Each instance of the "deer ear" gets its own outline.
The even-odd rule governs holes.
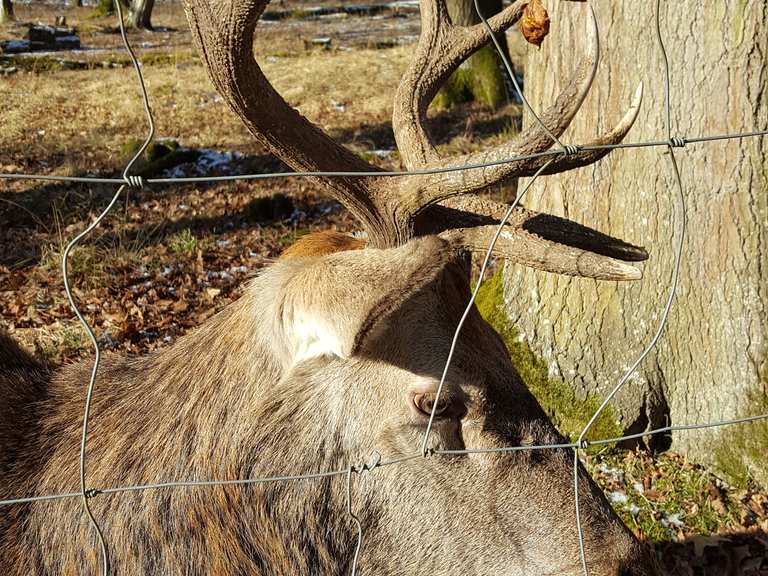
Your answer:
[[[448,264],[457,260],[457,253],[451,244],[436,237],[426,237],[411,241],[400,247],[388,249],[368,249],[340,252],[320,257],[294,258],[281,264],[286,274],[282,289],[281,322],[293,362],[324,355],[331,355],[346,358],[354,355],[370,333],[376,329],[380,322],[412,296],[438,278]]]

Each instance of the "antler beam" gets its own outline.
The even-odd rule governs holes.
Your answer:
[[[374,246],[398,245],[415,236],[437,232],[475,250],[485,249],[506,207],[474,195],[491,185],[513,177],[533,174],[546,160],[535,158],[513,162],[500,162],[514,156],[534,155],[550,149],[553,140],[536,122],[513,140],[477,154],[445,159],[439,156],[425,127],[426,109],[443,81],[469,56],[492,39],[484,24],[465,28],[452,25],[443,0],[422,0],[422,34],[413,62],[406,71],[395,98],[393,124],[402,159],[408,168],[436,168],[493,162],[500,165],[438,174],[391,177],[318,176],[314,178],[331,196],[347,207],[361,222]],[[320,172],[378,172],[375,168],[338,143],[288,105],[267,80],[253,57],[254,30],[268,0],[184,0],[186,13],[209,75],[227,103],[259,141],[294,170]],[[551,272],[617,280],[637,279],[640,271],[620,261],[639,261],[648,257],[642,249],[560,218],[537,215],[521,208],[516,210],[497,247],[510,260]],[[591,85],[598,54],[597,34],[595,29],[590,37],[591,48],[560,95],[542,116],[543,123],[557,136],[563,133],[579,109]],[[583,150],[551,161],[545,173],[555,173],[590,164],[605,155],[608,150]],[[643,88],[639,87],[629,111],[614,129],[596,139],[593,144],[618,143],[629,131],[637,115]],[[494,33],[502,32],[518,21],[529,0],[518,0],[488,21]]]
[[[374,172],[378,169],[335,141],[286,102],[274,89],[264,75],[253,56],[253,40],[256,23],[270,0],[186,0],[184,4],[193,37],[213,83],[230,107],[242,120],[251,133],[276,156],[296,171],[323,171]],[[389,235],[368,182],[363,178],[320,177],[315,179],[333,197],[349,209],[362,223],[374,239]]]

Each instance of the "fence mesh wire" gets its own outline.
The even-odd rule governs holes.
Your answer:
[[[133,168],[155,137],[155,124],[141,67],[126,33],[121,2],[114,1],[122,41],[136,73],[148,125],[147,137],[123,170],[122,178],[81,177],[9,173],[0,174],[0,179],[51,181],[118,185],[117,189],[106,207],[93,222],[67,244],[61,262],[66,295],[72,309],[92,342],[95,354],[87,390],[83,418],[79,461],[80,491],[29,496],[0,500],[2,506],[75,498],[81,498],[83,509],[97,535],[101,553],[101,565],[104,576],[110,573],[108,546],[99,522],[90,509],[90,500],[100,495],[163,489],[184,489],[314,480],[346,475],[346,512],[356,526],[357,538],[350,572],[355,575],[363,541],[364,527],[353,509],[353,475],[403,463],[419,458],[473,454],[568,449],[573,451],[575,518],[583,575],[589,576],[589,560],[585,554],[578,480],[579,452],[591,446],[600,446],[662,434],[749,423],[768,420],[768,414],[702,423],[674,425],[617,437],[588,440],[587,435],[597,419],[662,337],[677,291],[686,228],[686,210],[684,189],[674,150],[688,145],[767,136],[768,130],[714,135],[682,136],[676,134],[671,121],[672,98],[670,86],[670,68],[663,39],[660,18],[660,0],[655,2],[655,34],[664,67],[664,113],[666,133],[664,139],[601,145],[565,144],[549,131],[525,97],[516,79],[509,61],[478,4],[478,0],[473,0],[475,9],[486,29],[523,105],[556,146],[547,151],[490,162],[405,171],[338,172],[320,171],[265,173],[191,177],[145,178],[132,173]],[[437,391],[420,450],[397,458],[385,460],[375,451],[370,462],[349,464],[346,468],[310,474],[286,474],[267,477],[220,480],[172,480],[146,484],[90,488],[87,483],[87,446],[90,411],[101,359],[101,349],[94,333],[75,301],[69,276],[68,257],[73,248],[96,228],[111,211],[125,190],[154,185],[313,177],[390,177],[436,174],[490,167],[533,158],[549,158],[529,180],[506,211],[485,254],[478,281],[456,328]],[[555,159],[584,151],[644,148],[660,147],[666,150],[675,184],[674,215],[673,264],[668,294],[657,329],[647,344],[602,402],[574,442],[542,445],[520,445],[497,448],[433,449],[429,447],[429,439],[442,390],[464,322],[472,307],[492,258],[494,247],[508,220],[534,182]],[[591,3],[589,11],[594,33],[599,38],[598,22]],[[597,57],[592,70],[593,76],[597,66]]]

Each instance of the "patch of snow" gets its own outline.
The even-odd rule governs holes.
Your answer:
[[[289,215],[288,221],[292,223],[296,223],[306,219],[307,213],[297,208],[296,207],[290,216]]]
[[[625,492],[618,491],[610,492],[607,495],[609,499],[612,503],[628,503],[628,498]]]
[[[242,154],[238,152],[219,152],[207,149],[203,149],[196,163],[198,169],[204,172],[208,172],[219,168],[226,167],[234,161],[242,158]]]
[[[632,516],[636,516],[640,511],[640,508],[635,504],[628,504],[630,505],[624,507],[624,510],[629,512]]]
[[[17,52],[26,51],[30,49],[30,45],[29,41],[25,40],[9,40],[3,44],[3,47],[6,52]]]
[[[683,526],[684,524],[681,518],[681,514],[679,513],[665,515],[661,520],[662,525],[668,528],[678,528]]]
[[[234,161],[242,159],[243,155],[239,152],[235,151],[231,152],[221,152],[209,149],[198,149],[199,155],[195,161],[183,163],[164,171],[164,176],[171,178],[190,176],[202,176],[207,175],[214,171],[225,171]],[[188,149],[181,147],[177,150],[181,152],[188,150]]]
[[[610,467],[603,463],[602,463],[597,466],[597,470],[603,474],[609,476],[623,482],[624,475],[624,471],[620,469]]]
[[[370,153],[379,158],[384,159],[390,157],[395,151],[391,149],[376,149],[378,150],[374,150],[370,151]]]

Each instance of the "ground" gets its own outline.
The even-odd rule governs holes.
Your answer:
[[[238,297],[246,281],[303,233],[321,229],[356,230],[353,219],[312,184],[297,178],[265,181],[201,185],[158,186],[128,193],[96,233],[70,256],[74,291],[104,347],[137,354],[165,345]],[[134,75],[111,18],[90,18],[91,8],[70,9],[19,4],[15,12],[20,22],[51,22],[61,13],[76,27],[87,50],[38,56],[0,57],[0,69],[8,72],[0,81],[0,172],[117,177],[144,137],[146,125]],[[363,157],[387,169],[400,168],[390,124],[392,94],[418,34],[418,18],[412,6],[364,17],[336,14],[310,19],[303,3],[287,1],[272,8],[275,20],[260,24],[254,50],[268,77],[293,106]],[[586,453],[586,463],[629,526],[656,543],[669,574],[768,574],[768,497],[755,486],[734,487],[673,453],[657,456],[614,448]],[[88,344],[66,302],[59,265],[65,244],[104,207],[115,188],[100,185],[0,180],[0,325],[55,363],[91,355]],[[257,143],[217,95],[194,51],[180,4],[159,4],[152,19],[158,31],[130,33],[142,63],[160,139],[139,167],[144,175],[177,174],[195,175],[286,171],[286,167]],[[513,103],[494,114],[478,105],[431,112],[431,122],[440,147],[445,152],[467,152],[511,136],[520,129],[520,108]],[[594,399],[578,400],[549,379],[530,352],[515,345],[514,329],[500,323],[491,281],[483,310],[505,336],[522,373],[565,434],[574,433]],[[509,36],[512,56],[519,64],[526,49],[514,30]],[[22,26],[0,26],[0,40],[22,37]],[[503,187],[490,192],[503,200],[515,192]],[[615,428],[608,417],[598,430],[609,432]]]

